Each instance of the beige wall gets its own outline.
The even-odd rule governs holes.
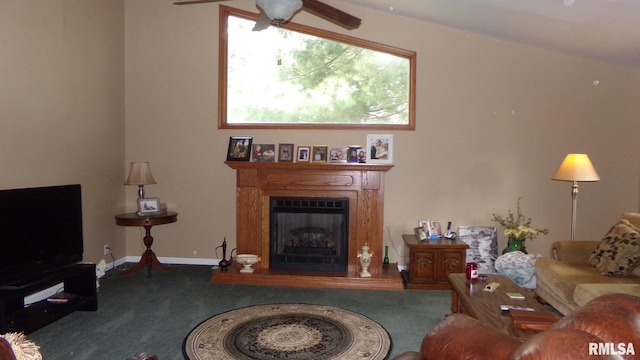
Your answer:
[[[229,135],[250,135],[264,143],[322,144],[336,146],[364,142],[367,131],[233,131],[217,129],[217,4],[174,6],[171,0],[101,1],[53,0],[11,2],[0,10],[0,40],[2,47],[0,74],[1,188],[82,182],[85,198],[85,258],[90,261],[102,259],[102,244],[111,243],[116,257],[139,256],[143,249],[140,229],[123,229],[113,225],[113,214],[134,210],[136,189],[122,185],[130,161],[149,161],[158,184],[146,186],[148,196],[157,196],[180,214],[178,223],[153,228],[155,250],[161,258],[216,259],[215,249],[226,235],[231,247],[235,245],[235,173],[223,164]],[[551,240],[569,237],[570,213],[570,184],[549,180],[566,152],[588,152],[603,181],[580,185],[577,238],[600,238],[623,211],[638,211],[640,195],[639,106],[635,94],[640,93],[640,73],[569,57],[340,3],[339,7],[362,17],[364,26],[348,34],[417,51],[418,55],[417,131],[394,133],[395,167],[387,174],[385,223],[388,229],[391,261],[405,262],[400,234],[410,232],[420,218],[452,222],[456,225],[491,225],[491,213],[514,209],[518,197],[522,196],[525,214],[534,218],[534,225],[548,227],[552,233],[529,244],[530,251],[547,254]],[[341,29],[301,12],[295,20],[334,31]],[[254,0],[236,0],[227,4],[252,11]]]
[[[582,184],[579,198],[577,237],[600,238],[623,211],[638,211],[640,150],[636,139],[640,132],[637,117],[640,109],[635,94],[640,93],[640,74],[616,68],[340,3],[340,7],[363,18],[363,27],[348,34],[418,52],[417,131],[394,132],[395,167],[387,174],[385,223],[389,231],[385,243],[391,246],[391,260],[405,263],[401,234],[410,232],[420,218],[454,221],[455,225],[491,225],[491,213],[515,209],[517,197],[523,196],[525,214],[534,218],[534,225],[550,228],[551,233],[530,243],[529,250],[547,255],[551,240],[570,237],[570,184],[549,180],[567,152],[588,152],[603,180],[599,182]],[[217,129],[217,84],[218,4],[174,6],[171,0],[126,1],[127,161],[150,160],[158,185],[149,186],[147,192],[159,197],[180,214],[178,223],[155,230],[157,253],[161,256],[215,258],[214,249],[225,235],[231,244],[235,244],[235,173],[223,164],[229,135],[252,135],[258,142],[339,145],[364,143],[367,131],[233,131]],[[302,12],[294,20],[340,32],[340,29]],[[138,231],[129,231],[127,240],[129,255],[142,251]],[[236,0],[224,4],[254,11],[253,0]],[[136,191],[127,190],[127,204],[132,207]],[[501,234],[500,248],[506,244]]]
[[[102,244],[109,243],[116,250],[124,251],[124,231],[114,225],[113,215],[124,206],[123,176],[124,146],[124,9],[122,1],[104,0],[82,1],[60,0],[32,1],[4,1],[0,7],[0,187],[4,189],[78,183],[82,184],[85,246],[85,261],[99,261],[103,256]],[[37,226],[38,219],[33,219],[33,225]]]

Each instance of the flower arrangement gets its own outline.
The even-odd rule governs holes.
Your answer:
[[[517,202],[517,213],[515,214],[509,209],[507,216],[503,217],[499,215],[493,214],[492,221],[497,222],[503,229],[504,236],[510,239],[518,239],[522,240],[529,239],[533,239],[540,234],[548,234],[548,229],[545,228],[541,229],[535,228],[531,226],[531,218],[524,217],[520,205],[521,196]]]

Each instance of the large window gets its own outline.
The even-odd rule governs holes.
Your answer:
[[[292,23],[280,27],[272,26],[262,31],[251,31],[258,15],[220,5],[219,128],[353,128],[412,130],[415,126],[415,66],[416,56],[414,52]]]

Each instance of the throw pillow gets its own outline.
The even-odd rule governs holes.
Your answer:
[[[495,272],[494,262],[498,256],[497,243],[497,232],[495,227],[479,226],[460,226],[458,229],[458,237],[469,246],[466,252],[466,262],[474,262],[478,264],[478,272],[484,274],[491,274]]]
[[[619,277],[628,275],[637,267],[640,260],[640,231],[632,225],[627,220],[622,219],[610,229],[596,249],[591,252],[589,259],[590,263],[595,266],[602,275],[613,276]]]

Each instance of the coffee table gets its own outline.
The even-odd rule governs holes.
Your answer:
[[[535,331],[515,329],[512,326],[512,320],[508,313],[501,311],[500,305],[511,305],[532,308],[536,311],[549,312],[546,308],[542,305],[526,290],[514,283],[509,277],[502,275],[487,275],[487,281],[467,281],[465,273],[454,273],[447,275],[452,287],[452,295],[451,312],[466,314],[483,322],[515,338],[526,339],[538,333]],[[493,282],[500,283],[499,287],[491,293],[483,290],[486,285]],[[523,295],[525,299],[512,299],[507,296],[506,292],[517,292]]]

